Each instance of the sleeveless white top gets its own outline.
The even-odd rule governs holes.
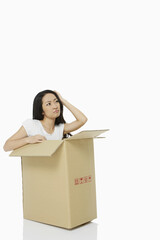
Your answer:
[[[39,134],[43,136],[48,140],[62,140],[63,137],[64,123],[60,123],[59,125],[55,125],[54,132],[51,134],[47,133],[43,127],[42,122],[41,124],[40,120],[30,119],[26,119],[28,120],[25,120],[22,124],[26,131],[28,136],[33,136]]]

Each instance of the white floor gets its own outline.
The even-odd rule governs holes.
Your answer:
[[[53,239],[60,240],[75,240],[75,239],[79,240],[84,239],[93,240],[97,240],[97,231],[98,225],[95,223],[89,223],[78,228],[71,230],[67,230],[56,227],[38,223],[26,220],[24,220],[23,223],[23,240],[33,239],[36,240],[41,240],[45,239],[49,240]]]

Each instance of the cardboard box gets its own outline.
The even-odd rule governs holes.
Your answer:
[[[23,200],[23,211],[24,219],[26,219],[48,224],[65,228],[71,229],[94,219],[97,217],[96,200],[95,175],[93,138],[95,138],[109,129],[104,130],[83,131],[68,138],[63,140],[48,140],[35,144],[29,144],[15,150],[9,156],[21,156],[22,170]]]

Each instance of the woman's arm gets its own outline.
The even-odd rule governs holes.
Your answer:
[[[88,120],[86,116],[78,109],[61,96],[57,91],[55,91],[58,95],[60,99],[61,100],[63,105],[70,110],[76,119],[76,120],[70,123],[65,123],[64,126],[64,134],[67,134],[68,133],[76,130],[83,126],[87,121]]]
[[[22,126],[17,132],[6,141],[3,147],[4,151],[10,151],[16,149],[25,145],[29,143],[34,143],[41,142],[46,139],[45,138],[45,137],[40,135],[30,136],[28,138],[26,131],[24,127]]]

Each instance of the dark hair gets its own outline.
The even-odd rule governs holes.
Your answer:
[[[51,90],[46,90],[39,92],[35,97],[33,103],[33,119],[39,120],[43,120],[44,116],[42,113],[43,112],[42,105],[42,100],[43,96],[47,94],[48,93],[54,94],[57,98],[60,104],[60,116],[56,118],[55,123],[55,125],[59,125],[61,123],[66,123],[65,119],[64,121],[63,112],[63,105],[59,97],[56,92],[55,92]],[[68,135],[72,136],[72,134],[70,133],[66,134],[64,134],[63,138],[68,138]]]

